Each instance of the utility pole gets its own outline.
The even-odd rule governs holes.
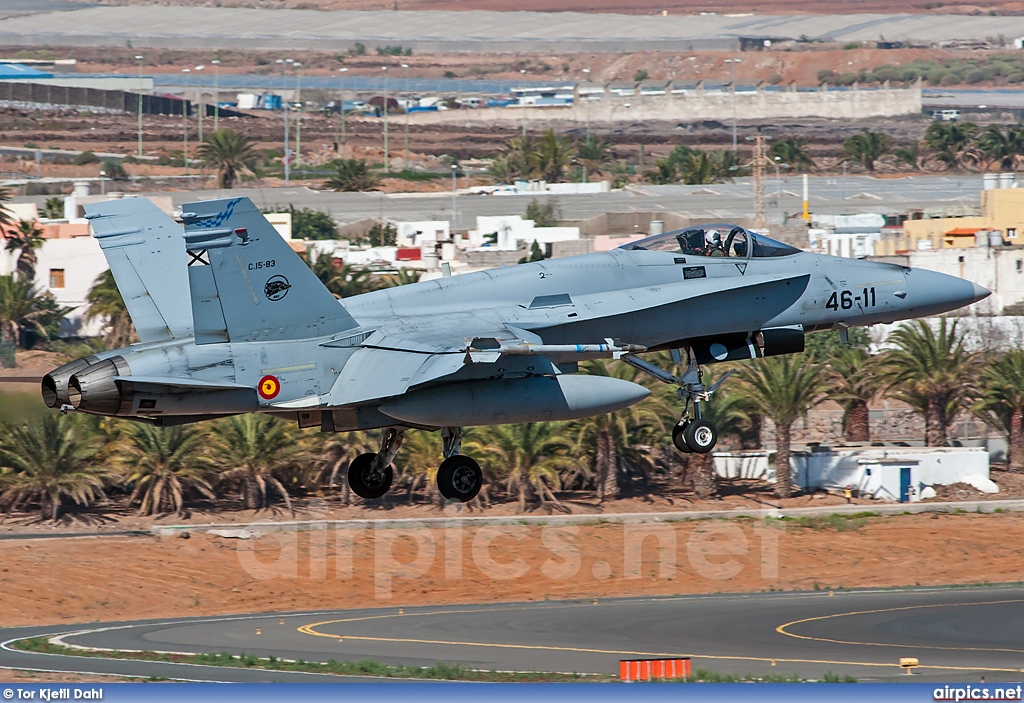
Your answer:
[[[204,113],[203,90],[201,85],[197,86],[198,110],[198,140],[201,144],[204,138],[203,135],[203,123]],[[194,69],[198,72],[202,71],[205,67],[205,65],[199,65]]]
[[[138,78],[139,82],[138,105],[138,156],[143,156],[143,101],[141,81],[142,81],[142,64],[144,58],[141,54],[134,57],[138,62]]]
[[[302,112],[301,89],[301,63],[297,62],[293,64],[296,70],[296,94],[297,112],[295,120],[296,122],[296,137],[295,162],[296,166],[301,166],[301,118]]]
[[[185,174],[187,176],[189,175],[188,154],[188,104],[187,93],[183,89],[182,102],[183,128],[183,158]],[[182,73],[189,73],[190,69],[182,69]]]
[[[344,96],[344,74],[349,70],[346,66],[338,69],[342,76],[339,92],[340,93],[339,100],[340,117],[341,137],[340,141],[341,145],[341,159],[347,158],[346,153],[346,134]]]
[[[404,78],[405,82],[405,123],[404,146],[404,170],[409,171],[409,118],[410,96],[408,88],[408,76],[406,71]],[[408,64],[403,63],[401,66],[404,70],[409,68]]]
[[[389,148],[388,115],[389,111],[388,107],[389,99],[387,71],[388,66],[383,66],[381,70],[384,71],[384,85],[383,114],[384,119],[383,128],[384,164],[385,173],[390,173],[389,154]]]
[[[732,119],[732,149],[735,153],[738,147],[737,144],[737,115],[736,100],[735,65],[742,61],[739,59],[726,59],[725,63],[730,65],[731,75],[731,85]]]
[[[451,166],[452,182],[452,230],[451,234],[454,239],[458,227],[457,208],[457,164],[453,163]]]
[[[215,68],[214,97],[214,129],[216,132],[219,128],[219,70],[220,60],[215,60],[211,61]]]
[[[766,229],[767,223],[765,210],[764,191],[765,167],[769,160],[766,153],[766,141],[764,135],[759,131],[754,137],[754,150],[752,164],[754,187],[755,226],[759,229]]]

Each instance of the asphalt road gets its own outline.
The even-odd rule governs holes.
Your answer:
[[[38,627],[0,630],[0,667],[82,671],[216,681],[323,680],[322,676],[11,652],[7,644],[12,638],[63,633],[65,643],[93,648],[187,652],[243,652],[312,661],[373,659],[391,664],[430,665],[442,660],[480,669],[606,673],[616,673],[619,659],[690,655],[694,666],[740,674],[793,673],[817,679],[829,671],[863,680],[1021,680],[1024,661],[1024,587],[979,587],[842,592],[770,593],[465,606],[366,609],[280,615],[270,614],[72,627]],[[902,674],[897,661],[904,656],[918,657],[922,665],[913,678]]]

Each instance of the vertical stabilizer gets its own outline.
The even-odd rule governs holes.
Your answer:
[[[284,240],[248,198],[233,198],[187,204],[182,208],[197,343],[298,339],[334,334],[359,325]]]
[[[185,249],[181,226],[149,200],[144,198],[128,198],[84,205],[86,216],[102,249],[141,342],[154,342],[191,337],[193,330],[191,306],[183,294],[188,284]]]

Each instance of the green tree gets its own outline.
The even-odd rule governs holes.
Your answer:
[[[46,199],[42,211],[43,217],[50,219],[63,219],[64,215],[64,202],[60,197],[56,196]],[[0,224],[4,224],[1,220]]]
[[[35,271],[38,260],[37,251],[44,244],[43,233],[34,221],[23,220],[18,223],[16,231],[7,234],[6,250],[10,252],[19,251],[16,263],[16,273],[24,280],[31,282],[35,280]]]
[[[537,145],[531,137],[527,136],[512,138],[505,145],[506,152],[494,158],[489,168],[489,173],[500,182],[511,183],[516,180],[540,176],[535,170]]]
[[[218,187],[226,189],[233,188],[239,179],[246,173],[256,175],[258,171],[259,155],[248,137],[242,133],[223,127],[211,133],[199,146],[198,155],[203,164],[217,170],[218,176]]]
[[[869,402],[874,398],[884,385],[878,373],[878,357],[872,357],[864,348],[849,346],[842,349],[828,360],[829,378],[831,385],[830,398],[841,404],[844,410],[843,423],[845,439],[850,442],[870,442],[870,419]]]
[[[978,134],[978,126],[972,123],[962,122],[937,122],[930,125],[925,132],[924,143],[933,153],[935,159],[951,168],[955,168],[971,162],[974,150],[974,143]]]
[[[561,181],[567,168],[576,156],[576,146],[569,139],[556,135],[553,129],[549,129],[541,138],[537,144],[536,150],[529,155],[533,166],[542,178],[553,183]]]
[[[524,215],[524,219],[532,220],[536,227],[552,227],[557,226],[562,216],[561,210],[557,200],[553,198],[542,202],[536,199],[532,199],[528,204]]]
[[[656,436],[665,430],[663,418],[671,413],[659,396],[655,396],[618,411],[590,417],[574,422],[571,429],[575,436],[577,451],[592,454],[597,496],[600,501],[615,500],[620,496],[619,472],[625,460],[635,463],[649,459],[650,454],[646,449],[638,451],[635,447],[639,444],[653,444]],[[601,361],[590,361],[583,364],[583,371],[588,375],[612,377],[635,382],[641,381],[641,372],[625,363],[611,364]]]
[[[892,138],[883,133],[866,130],[864,132],[852,136],[844,142],[844,149],[848,156],[859,162],[869,171],[874,172],[875,162],[890,150],[892,143]]]
[[[946,446],[948,427],[960,409],[973,392],[977,355],[967,350],[964,336],[958,332],[956,322],[950,323],[947,318],[940,318],[937,329],[933,329],[926,320],[917,320],[904,324],[892,334],[888,341],[896,346],[886,353],[881,368],[881,375],[893,396],[909,405],[925,418],[926,446]]]
[[[1008,127],[1005,132],[1000,129],[998,125],[988,125],[977,138],[977,148],[988,161],[988,168],[995,166],[1004,169],[1014,169],[1019,161],[1024,155],[1024,125],[1019,123]]]
[[[129,175],[123,165],[122,161],[118,159],[107,159],[103,161],[101,168],[104,177],[117,181],[125,181],[129,180]]]
[[[268,213],[289,212],[292,217],[292,235],[294,239],[323,240],[339,239],[339,234],[337,226],[330,214],[322,211],[309,208],[299,209],[290,204],[287,208],[277,206],[263,211]]]
[[[381,286],[386,288],[407,285],[413,283],[419,282],[422,274],[420,271],[406,267],[400,267],[397,272],[383,277]]]
[[[565,426],[558,423],[540,422],[520,424],[491,426],[475,430],[468,441],[463,442],[466,452],[477,456],[490,475],[504,478],[509,492],[517,495],[520,512],[525,512],[528,506],[549,502],[557,506],[561,505],[552,492],[560,487],[560,470],[571,465],[575,460],[568,455],[573,443],[565,436]]]
[[[593,173],[602,170],[612,159],[611,146],[609,142],[599,139],[596,135],[588,134],[585,140],[577,142],[576,146],[577,152],[577,161],[585,168],[587,173]]]
[[[1003,433],[1008,442],[1007,469],[1018,474],[1024,472],[1024,349],[1011,349],[985,368],[981,376],[978,398],[972,409],[977,414],[993,427]]]
[[[108,269],[99,276],[87,295],[86,320],[104,319],[106,323],[106,330],[103,343],[109,348],[123,348],[137,340],[133,324],[121,294],[114,280],[112,271]]]
[[[103,498],[106,482],[114,476],[103,462],[95,461],[98,444],[85,418],[71,415],[48,414],[28,424],[5,426],[0,434],[0,503],[10,509],[17,509],[29,503],[38,505],[41,519],[57,520],[61,515],[65,498],[81,506],[87,506]]]
[[[252,413],[221,419],[213,425],[209,438],[212,455],[219,465],[233,467],[220,472],[220,480],[239,483],[245,509],[260,509],[268,506],[268,492],[273,489],[284,500],[290,512],[294,514],[290,496],[281,478],[286,471],[305,458],[300,456],[300,448],[297,443],[297,432],[291,424],[267,415]]]
[[[352,192],[373,190],[377,184],[377,178],[369,169],[364,159],[346,159],[333,162],[333,173],[324,183],[325,189],[341,192]]]
[[[54,336],[61,321],[68,311],[58,306],[53,296],[48,293],[39,293],[32,282],[12,275],[0,276],[0,345],[17,345],[21,331],[31,330],[45,338]]]
[[[192,427],[182,426],[162,428],[147,424],[137,424],[128,431],[128,442],[124,444],[118,456],[118,463],[128,468],[124,480],[132,490],[128,503],[138,505],[138,512],[143,515],[173,512],[182,515],[189,491],[195,491],[212,500],[216,497],[207,478],[212,470],[202,451],[207,440],[207,434]]]
[[[368,269],[349,264],[340,263],[336,262],[331,254],[324,252],[319,254],[315,260],[310,263],[310,267],[327,289],[338,298],[347,298],[377,289],[380,285],[372,276],[372,272]]]
[[[633,77],[633,83],[639,83],[649,78],[649,74],[646,70],[642,69],[638,69],[635,73]]]
[[[789,164],[794,172],[805,172],[814,167],[814,162],[810,155],[809,149],[806,140],[795,138],[779,140],[771,144],[767,155],[774,161]]]
[[[9,188],[0,188],[0,226],[9,226],[14,224],[16,219],[12,212],[6,207],[5,203],[9,202],[12,196]]]
[[[371,227],[367,233],[367,236],[370,246],[376,247],[391,246],[396,246],[397,242],[397,228],[394,224],[387,222],[382,223],[378,222]]]
[[[739,380],[734,389],[746,405],[762,416],[771,419],[775,425],[777,450],[775,456],[776,480],[776,492],[779,497],[789,497],[792,493],[792,477],[790,466],[792,427],[797,419],[826,398],[827,382],[822,366],[816,363],[806,354],[762,358],[743,367],[738,371]]]
[[[921,168],[922,160],[922,152],[920,142],[914,141],[906,145],[893,149],[893,153],[897,159],[909,165],[914,168]]]

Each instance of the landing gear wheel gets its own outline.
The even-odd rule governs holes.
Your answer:
[[[690,423],[688,421],[684,423],[675,425],[672,431],[672,441],[677,450],[683,453],[692,453],[693,451],[687,444],[684,435],[686,429]]]
[[[704,454],[710,452],[715,446],[717,442],[717,431],[713,424],[705,420],[698,419],[689,423],[683,432],[683,439],[692,452]]]
[[[372,499],[379,498],[385,494],[391,486],[393,478],[393,471],[390,465],[380,469],[374,470],[374,459],[378,456],[373,453],[365,453],[358,456],[351,462],[348,472],[348,481],[353,492],[365,499]]]
[[[451,500],[457,500],[464,503],[473,499],[478,493],[482,486],[482,472],[476,461],[467,456],[456,454],[444,460],[437,471],[437,481],[438,489],[445,498]]]

